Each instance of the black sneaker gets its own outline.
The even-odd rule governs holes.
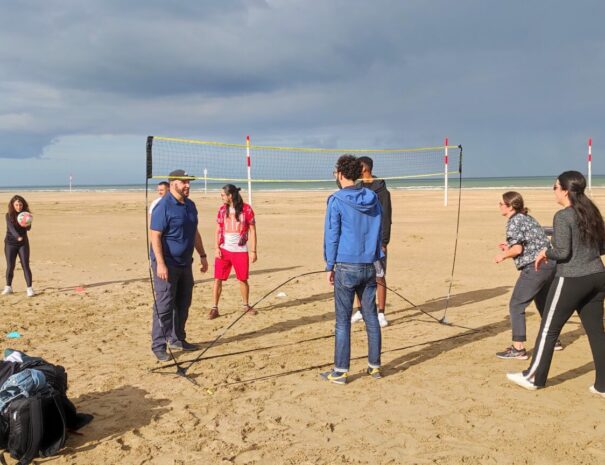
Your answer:
[[[499,352],[496,353],[496,356],[501,359],[512,359],[527,360],[528,356],[527,352],[525,348],[519,350],[513,347],[515,346],[511,346],[507,348],[506,347],[505,351]]]
[[[560,340],[557,340],[554,347],[554,351],[559,351],[563,350],[563,346]]]
[[[190,343],[186,341],[174,341],[176,342],[170,344],[171,349],[187,351],[195,351],[200,349],[200,346],[196,344]]]
[[[165,349],[162,348],[160,349],[153,350],[154,355],[156,356],[157,360],[163,362],[168,361],[170,360],[170,356],[168,354]]]

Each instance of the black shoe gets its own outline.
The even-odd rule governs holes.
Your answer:
[[[200,345],[190,343],[186,341],[174,341],[176,342],[170,344],[171,349],[187,351],[195,351],[200,349]]]
[[[75,419],[74,424],[70,426],[72,427],[69,429],[76,431],[78,430],[89,423],[94,419],[94,416],[90,414],[82,413],[77,413],[75,417]]]
[[[157,360],[163,362],[168,361],[170,360],[170,356],[168,354],[165,349],[161,348],[162,349],[157,349],[153,351],[154,355],[156,356]]]

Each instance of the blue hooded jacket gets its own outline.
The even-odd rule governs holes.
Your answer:
[[[328,198],[324,231],[324,258],[326,262],[326,271],[332,271],[336,262],[348,263],[371,264],[384,256],[381,248],[382,238],[382,209],[376,194],[369,189],[355,186],[345,188],[336,192]]]

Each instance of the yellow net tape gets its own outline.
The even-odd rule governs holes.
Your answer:
[[[332,174],[336,162],[339,156],[345,153],[361,156],[368,156],[374,160],[374,173],[379,179],[395,181],[400,180],[403,186],[409,184],[409,180],[417,179],[438,178],[457,173],[458,146],[441,146],[400,149],[367,149],[301,148],[259,145],[234,144],[182,138],[156,136],[148,140],[148,179],[166,179],[169,173],[176,169],[184,169],[195,181],[203,180],[207,182],[256,183],[290,183],[294,185],[334,182]],[[449,150],[450,163],[445,167],[444,156]]]
[[[174,138],[158,136],[154,136],[154,140],[159,141],[174,142],[188,144],[194,144],[221,147],[225,147],[255,150],[287,151],[300,152],[315,152],[338,153],[342,154],[347,153],[353,154],[358,153],[402,153],[444,150],[445,148],[452,149],[456,149],[459,147],[454,145],[416,148],[388,149],[345,149],[341,148],[337,149],[315,148],[300,148],[273,146],[263,146],[240,144],[235,144],[189,139]]]

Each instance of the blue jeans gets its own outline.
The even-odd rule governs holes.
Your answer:
[[[377,316],[377,311],[375,299],[376,295],[376,272],[373,264],[336,263],[335,268],[334,287],[335,313],[336,317],[335,328],[335,343],[334,370],[340,372],[348,372],[350,363],[350,342],[351,320],[354,296],[358,294],[362,307],[362,313],[366,328],[368,343],[368,365],[373,368],[380,368],[381,342],[381,331]]]

